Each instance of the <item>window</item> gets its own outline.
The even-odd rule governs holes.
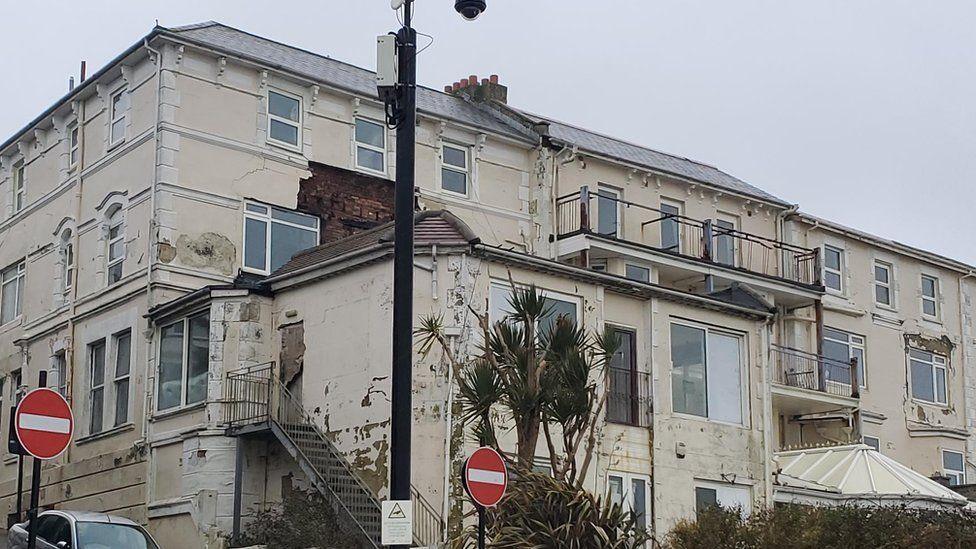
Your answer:
[[[880,452],[880,439],[876,437],[868,436],[862,436],[862,442],[876,451]]]
[[[22,302],[24,290],[25,274],[25,262],[21,261],[16,264],[9,267],[0,272],[0,324],[6,324],[20,317],[22,312]]]
[[[965,484],[965,467],[963,454],[959,452],[947,450],[942,450],[943,472],[945,476],[949,478],[949,486],[956,486]]]
[[[66,398],[68,397],[67,390],[67,386],[68,382],[67,377],[68,376],[67,369],[66,355],[64,351],[62,351],[54,355],[53,371],[54,370],[56,379],[54,381],[53,387],[59,393]]]
[[[124,89],[119,91],[111,97],[111,105],[110,112],[111,116],[110,127],[110,138],[109,145],[113,146],[122,142],[125,138],[126,122],[126,113],[129,107],[129,100],[128,95]]]
[[[947,404],[947,363],[946,358],[927,351],[915,349],[909,349],[909,356],[911,379],[911,389],[912,397],[922,401],[945,405]]]
[[[357,167],[385,174],[386,170],[386,127],[382,124],[357,117],[355,121],[355,159]]]
[[[715,244],[713,252],[714,262],[724,265],[735,266],[736,262],[736,240],[734,234],[737,224],[733,221],[722,219],[716,219],[714,223],[714,238]]]
[[[268,135],[270,140],[297,147],[299,143],[301,116],[301,102],[299,98],[274,91],[268,91]]]
[[[619,341],[619,347],[609,361],[608,381],[609,383],[607,401],[607,421],[635,425],[639,423],[637,374],[636,351],[636,332],[612,327],[612,331]]]
[[[823,335],[823,355],[830,360],[826,364],[827,381],[849,385],[852,383],[849,365],[852,359],[857,359],[857,374],[859,386],[866,387],[865,368],[865,338],[857,335],[824,326]]]
[[[13,179],[13,198],[12,202],[13,206],[13,213],[18,213],[24,208],[27,182],[26,179],[25,165],[22,160],[14,166]]]
[[[62,294],[67,298],[73,283],[75,262],[71,230],[67,230],[62,233],[60,245],[61,261],[61,286]]]
[[[635,522],[638,527],[645,530],[648,526],[648,520],[649,480],[646,476],[623,473],[611,472],[608,475],[608,497],[612,504],[621,505],[624,510],[630,511],[634,514]]]
[[[246,269],[265,274],[275,271],[300,251],[316,246],[319,239],[319,221],[318,217],[276,207],[254,203],[245,204],[244,265]]]
[[[89,434],[99,434],[103,429],[104,401],[105,363],[105,341],[101,340],[88,346],[90,384],[89,393],[89,412],[90,416],[89,427]]]
[[[745,515],[750,514],[752,509],[752,499],[750,487],[741,485],[720,482],[702,481],[696,481],[695,491],[696,509],[699,513],[708,508],[716,506],[729,510],[737,509]]]
[[[607,272],[609,267],[608,266],[608,259],[592,259],[589,264],[590,268],[595,271],[600,272]]]
[[[468,151],[467,149],[445,144],[442,148],[441,186],[443,190],[467,196],[468,190],[469,171],[468,160]]]
[[[69,152],[68,156],[69,164],[69,169],[77,166],[79,158],[79,128],[77,123],[71,124],[68,129],[68,144]]]
[[[575,323],[579,323],[577,308],[578,303],[574,298],[543,290],[543,294],[546,304],[547,315],[539,320],[538,332],[551,330],[556,320],[561,316],[565,316]],[[511,289],[506,283],[491,283],[489,299],[489,321],[493,324],[507,319],[513,312],[510,305]]]
[[[42,539],[53,547],[69,547],[72,539],[70,522],[66,518],[56,515],[45,515],[38,518],[36,533],[38,537]],[[63,541],[64,545],[57,545]]]
[[[604,187],[599,187],[597,194],[597,225],[598,234],[615,237],[620,237],[620,196],[618,191]]]
[[[11,389],[11,396],[15,405],[19,404],[25,393],[22,381],[22,372],[18,369],[11,373],[12,382]]]
[[[660,223],[661,237],[661,249],[681,253],[680,222],[681,208],[679,205],[662,202],[660,208],[660,212],[662,216]]]
[[[107,273],[107,282],[109,286],[121,280],[123,273],[123,265],[125,257],[124,226],[124,217],[120,206],[116,206],[114,212],[109,216],[107,236],[107,261],[106,265]]]
[[[160,339],[157,410],[161,411],[184,405],[205,401],[209,368],[209,311],[162,327],[160,331]]]
[[[628,264],[626,267],[626,278],[641,282],[649,283],[650,279],[650,269],[640,266]]]
[[[115,362],[113,387],[115,403],[114,426],[117,427],[128,422],[129,402],[131,339],[131,331],[126,331],[114,336],[115,350]]]
[[[933,276],[921,275],[921,282],[922,287],[921,300],[923,315],[934,318],[938,317],[939,309],[939,280]]]
[[[824,284],[826,288],[835,292],[839,293],[843,292],[843,258],[844,252],[842,249],[828,245],[824,245]]]
[[[893,307],[892,284],[892,265],[884,262],[876,261],[874,265],[875,291],[875,303],[888,307]]]
[[[741,424],[743,420],[743,371],[739,337],[707,328],[671,323],[672,401],[674,412],[694,415],[725,422]]]

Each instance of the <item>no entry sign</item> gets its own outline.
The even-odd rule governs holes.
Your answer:
[[[45,388],[39,388],[28,393],[18,405],[15,415],[15,425],[16,433],[21,445],[26,452],[38,459],[51,459],[58,456],[67,448],[73,434],[73,418],[70,407],[64,398],[56,391]]]
[[[504,495],[508,479],[506,466],[501,456],[493,448],[483,447],[474,452],[465,463],[463,474],[464,484],[468,493],[477,504],[483,507],[492,507],[498,504]]]

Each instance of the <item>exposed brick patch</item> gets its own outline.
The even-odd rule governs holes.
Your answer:
[[[300,210],[318,215],[321,220],[321,232],[320,243],[330,242],[393,220],[394,204],[394,182],[388,180],[333,166],[310,162],[308,167],[313,175],[300,181],[297,205]]]

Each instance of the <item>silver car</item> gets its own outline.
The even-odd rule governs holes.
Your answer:
[[[138,524],[128,519],[102,513],[52,510],[40,513],[37,526],[37,549],[160,549],[150,534]],[[9,530],[8,536],[9,549],[26,549],[28,539],[27,522],[13,525]]]

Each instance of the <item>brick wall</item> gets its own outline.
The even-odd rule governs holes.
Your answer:
[[[301,180],[298,195],[298,209],[310,213],[318,214],[321,220],[321,243],[330,242],[393,220],[394,202],[394,182],[392,181],[332,166],[310,162],[309,167],[312,174],[309,178]]]

